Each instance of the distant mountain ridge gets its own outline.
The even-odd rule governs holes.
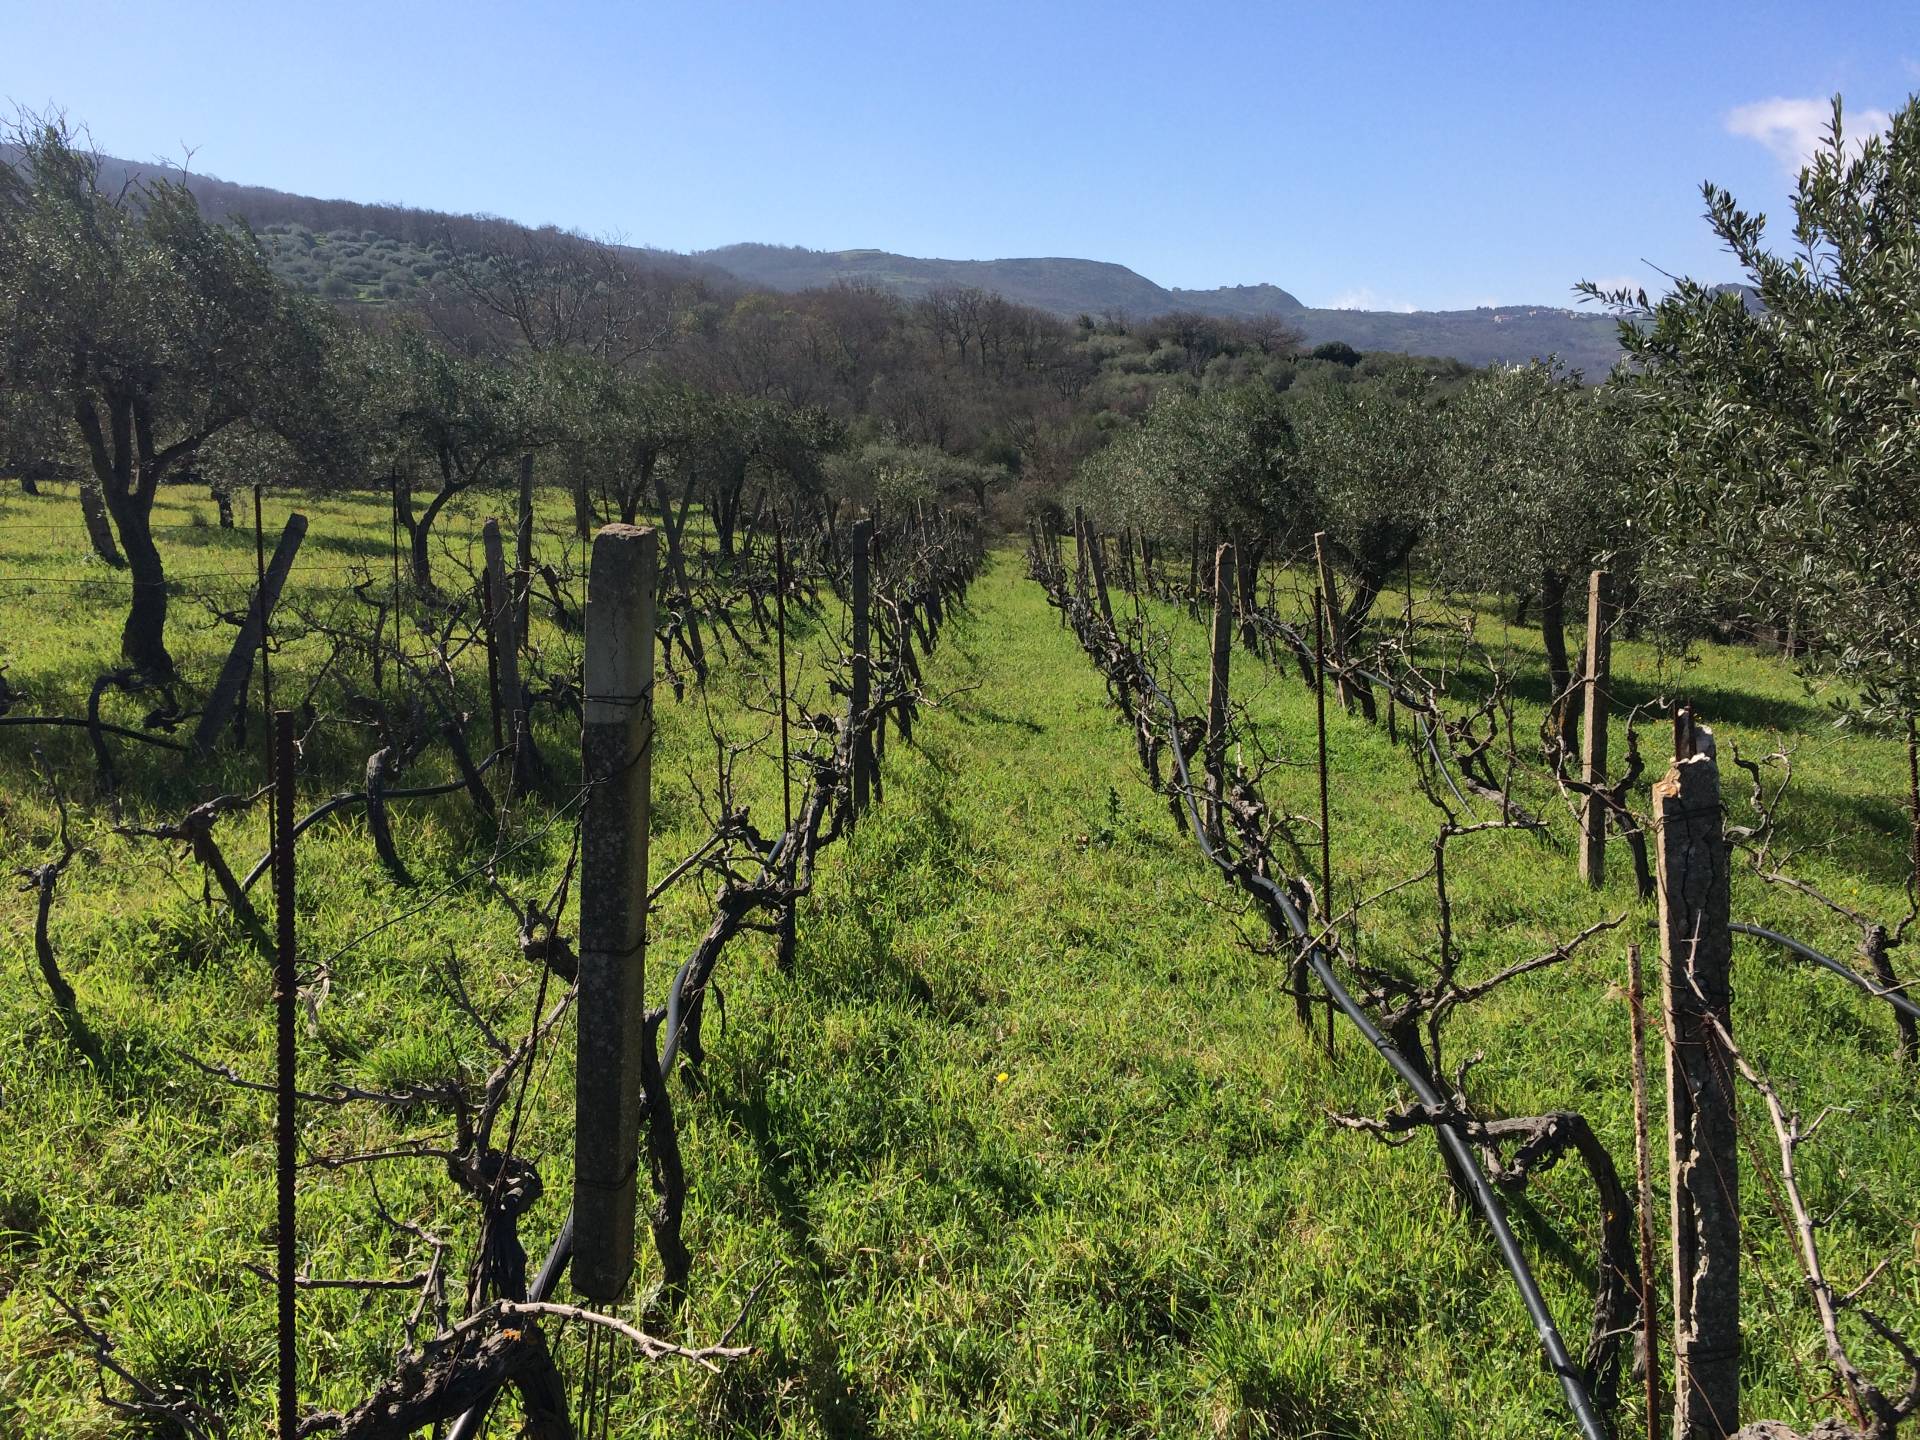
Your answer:
[[[1392,312],[1313,308],[1279,286],[1260,284],[1202,289],[1165,288],[1121,264],[1068,257],[1044,257],[962,261],[908,256],[872,249],[829,251],[763,244],[737,244],[692,254],[692,259],[727,271],[747,283],[785,292],[841,283],[869,283],[912,298],[941,285],[970,285],[1064,317],[1119,315],[1141,321],[1179,309],[1242,318],[1277,314],[1304,331],[1310,345],[1341,340],[1357,348],[1449,357],[1477,365],[1555,356],[1594,379],[1602,378],[1622,355],[1615,322],[1607,315],[1548,306],[1518,305],[1451,311]]]
[[[940,285],[969,285],[1065,317],[1122,315],[1136,322],[1181,309],[1237,318],[1277,315],[1303,331],[1310,345],[1340,340],[1357,348],[1453,358],[1474,365],[1520,362],[1553,354],[1593,379],[1603,378],[1622,354],[1614,320],[1602,314],[1528,305],[1408,313],[1312,308],[1278,285],[1258,284],[1201,289],[1166,288],[1119,263],[1068,257],[956,260],[912,257],[879,250],[815,251],[799,247],[744,243],[686,255],[648,248],[620,247],[657,272],[724,284],[729,281],[787,292],[840,283],[869,283],[912,298]],[[449,240],[447,227],[520,226],[494,217],[445,215],[404,206],[317,198],[182,171],[164,162],[140,163],[103,156],[103,181],[117,186],[137,176],[185,180],[209,215],[245,219],[256,227],[300,227],[364,241],[378,234],[417,248]],[[377,270],[357,249],[346,263],[360,262],[365,277],[350,280],[350,298],[377,300],[383,287],[403,298],[410,284],[400,269]],[[296,263],[289,236],[267,236],[278,267]],[[433,270],[424,254],[404,252],[424,274]],[[289,272],[292,282],[318,288],[313,278]],[[0,146],[0,161],[13,158]]]

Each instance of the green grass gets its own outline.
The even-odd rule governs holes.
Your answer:
[[[684,1309],[651,1322],[677,1339],[711,1340],[760,1282],[766,1290],[740,1333],[755,1353],[718,1376],[671,1366],[623,1371],[612,1428],[619,1434],[860,1435],[1530,1436],[1568,1432],[1558,1391],[1481,1225],[1453,1211],[1430,1143],[1395,1150],[1331,1128],[1326,1112],[1395,1104],[1386,1068],[1348,1031],[1331,1061],[1297,1030],[1277,959],[1249,947],[1260,932],[1147,790],[1098,678],[1009,551],[999,554],[933,657],[915,748],[889,743],[885,802],[824,863],[786,976],[757,936],[728,953],[700,1092],[675,1091],[688,1162],[694,1277]],[[0,908],[0,1062],[0,1433],[71,1437],[133,1434],[92,1399],[91,1366],[49,1293],[84,1301],[133,1369],[231,1411],[235,1435],[264,1433],[271,1396],[272,1296],[242,1265],[271,1263],[271,1105],[186,1067],[181,1051],[264,1077],[272,1065],[268,975],[227,923],[201,906],[198,868],[161,845],[115,837],[94,794],[82,736],[42,736],[93,853],[67,873],[54,937],[110,1061],[97,1075],[72,1060],[31,964],[28,896]],[[1848,1286],[1892,1252],[1882,1308],[1916,1318],[1917,1105],[1884,1017],[1837,983],[1742,945],[1737,980],[1739,1031],[1807,1109],[1846,1103],[1805,1155],[1837,1282]],[[504,1030],[524,1029],[534,990],[506,911],[470,886],[341,955],[318,1039],[302,1024],[302,1081],[393,1082],[491,1062],[439,973],[450,953]],[[1470,1088],[1488,1110],[1582,1109],[1630,1169],[1623,935],[1456,1018],[1450,1055],[1485,1049]],[[113,658],[123,582],[79,560],[80,534],[23,527],[77,520],[70,500],[0,498],[0,656],[30,707],[77,713],[87,679]],[[1835,837],[1809,864],[1892,909],[1883,809],[1897,798],[1898,751],[1881,739],[1832,733],[1772,661],[1708,650],[1690,680],[1783,719],[1812,797],[1803,833]],[[420,885],[402,892],[381,873],[356,817],[326,824],[300,847],[302,945],[327,954],[450,882],[492,849],[457,799],[398,806],[395,835]],[[1621,875],[1597,898],[1576,885],[1562,820],[1558,847],[1511,835],[1461,842],[1455,869],[1457,925],[1475,971],[1535,950],[1631,903]],[[456,1278],[471,1252],[473,1209],[431,1163],[302,1173],[302,1262],[317,1275],[407,1275],[425,1258],[378,1223],[373,1199],[448,1239]],[[1339,884],[1368,890],[1423,866],[1433,817],[1385,734],[1336,715],[1331,736]],[[1749,1184],[1750,1412],[1806,1421],[1831,1411],[1811,1317],[1761,1186]],[[304,1400],[351,1406],[389,1369],[409,1296],[303,1295]],[[1515,1203],[1515,1222],[1571,1343],[1584,1339],[1595,1221],[1585,1180],[1562,1166]],[[662,875],[706,830],[688,775],[709,768],[706,707],[663,698],[652,871]],[[524,1147],[548,1186],[522,1231],[537,1252],[564,1212],[570,1163],[571,1035],[564,1032],[533,1099]],[[315,522],[294,588],[338,586],[345,563],[387,565],[383,504],[332,498],[300,505]],[[52,812],[27,737],[0,730],[0,844],[23,864],[47,853]],[[177,757],[123,752],[130,820],[258,777],[251,754],[182,779]],[[1311,696],[1241,655],[1235,682],[1261,734],[1295,760],[1312,754]],[[301,1143],[317,1154],[445,1133],[440,1118],[307,1108]],[[1415,966],[1432,937],[1431,904],[1413,893],[1369,912],[1361,942],[1370,959]],[[544,802],[522,812],[502,871],[519,894],[543,893],[566,853]],[[709,688],[714,722],[737,738],[763,733],[761,664],[737,655]],[[655,915],[650,970],[658,986],[705,925],[710,897],[683,886]],[[165,537],[175,570],[251,569],[251,536],[204,527]],[[230,634],[177,601],[176,654],[191,675],[210,675]],[[354,744],[341,738],[314,756],[311,797],[353,783]],[[776,766],[763,752],[742,768],[744,798],[777,814]],[[263,848],[263,816],[222,826],[229,853],[250,862]],[[1310,769],[1276,776],[1271,798],[1301,813],[1314,805]],[[1163,611],[1189,675],[1198,662],[1198,627]],[[294,687],[311,659],[297,647],[276,659],[276,685]],[[555,724],[540,739],[563,775],[578,755]],[[1787,929],[1843,947],[1846,940],[1795,909]],[[1789,917],[1742,881],[1737,913]],[[1653,687],[1652,658],[1623,646],[1627,679]],[[816,696],[822,635],[797,637]],[[464,549],[477,505],[443,528]],[[211,504],[166,498],[166,524]],[[14,583],[29,575],[89,579],[85,586]],[[1771,1154],[1757,1110],[1747,1132]]]

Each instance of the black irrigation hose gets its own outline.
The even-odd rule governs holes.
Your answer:
[[[1775,931],[1753,924],[1734,922],[1728,928],[1734,932],[1770,941],[1836,974],[1866,994],[1884,1000],[1901,1013],[1916,1020],[1920,1020],[1920,1004],[1904,995],[1878,985],[1850,967],[1802,942]]]
[[[369,797],[366,791],[353,791],[337,794],[300,819],[293,828],[293,838],[297,839],[315,824],[352,805],[366,803]],[[384,801],[441,796],[467,788],[467,780],[460,778],[452,781],[420,786],[390,789],[381,793]],[[270,852],[258,862],[242,881],[242,890],[249,890],[271,865],[272,856]],[[484,774],[506,751],[495,751],[473,768],[476,775]]]
[[[1517,1286],[1546,1356],[1585,1440],[1610,1440],[1610,1431],[1593,1406],[1583,1371],[1571,1357],[1508,1222],[1504,1208],[1452,1121],[1439,1120],[1435,1127],[1440,1140],[1473,1193],[1474,1200],[1493,1233],[1503,1261]],[[1426,1107],[1438,1111],[1443,1098],[1370,1019],[1336,978],[1324,947],[1288,895],[1266,877],[1250,874],[1243,878],[1272,912],[1279,912],[1303,947],[1309,964],[1332,999]],[[1235,868],[1210,843],[1193,797],[1193,787],[1183,750],[1177,739],[1170,748],[1180,776],[1183,799],[1193,833],[1204,854],[1218,868],[1231,873]],[[1179,715],[1174,703],[1142,667],[1139,680],[1166,709],[1175,737],[1179,734]]]

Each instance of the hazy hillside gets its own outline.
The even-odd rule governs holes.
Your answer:
[[[1595,378],[1608,372],[1621,354],[1611,318],[1554,307],[1523,305],[1458,311],[1384,312],[1308,308],[1286,290],[1267,284],[1199,290],[1165,288],[1121,264],[1060,257],[965,261],[910,257],[877,250],[825,251],[757,244],[739,244],[699,253],[694,258],[724,268],[745,281],[777,290],[796,290],[846,281],[863,281],[915,296],[941,284],[971,285],[1065,316],[1123,314],[1138,321],[1179,309],[1241,317],[1279,313],[1303,329],[1312,344],[1340,340],[1363,350],[1389,350],[1456,358],[1475,365],[1555,354]]]
[[[855,281],[916,297],[941,284],[973,286],[1060,315],[1123,315],[1138,321],[1179,309],[1238,317],[1279,314],[1303,330],[1311,344],[1339,340],[1358,348],[1450,357],[1475,365],[1553,355],[1597,379],[1609,370],[1620,355],[1612,320],[1600,314],[1525,305],[1457,311],[1386,312],[1308,308],[1278,285],[1254,284],[1201,290],[1164,287],[1121,264],[1071,257],[1014,258],[983,261],[912,257],[874,249],[829,252],[765,244],[736,244],[689,256],[649,249],[630,252],[649,269],[724,286],[728,280],[785,292]],[[218,218],[243,218],[259,231],[277,272],[301,288],[339,298],[374,302],[417,298],[454,253],[516,223],[489,216],[456,216],[404,206],[310,197],[194,173],[184,176],[205,211]],[[181,180],[177,167],[104,157],[103,181],[117,186],[132,174]]]
[[[396,204],[320,198],[225,180],[158,161],[142,162],[101,155],[100,185],[111,191],[138,180],[163,180],[187,184],[203,212],[214,219],[244,221],[258,233],[276,273],[300,288],[332,298],[370,302],[419,299],[455,254],[485,247],[502,233],[555,228],[526,226],[491,215],[459,215]],[[678,279],[697,279],[731,289],[737,282],[727,272],[674,252],[616,245],[645,270]],[[0,162],[11,162],[17,152],[10,146],[0,146]]]

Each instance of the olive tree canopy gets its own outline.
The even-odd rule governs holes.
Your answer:
[[[126,558],[132,581],[131,605],[122,636],[122,652],[133,669],[156,682],[172,681],[175,667],[165,642],[168,586],[150,520],[159,485],[192,468],[200,448],[234,427],[253,426],[278,433],[296,446],[324,423],[314,408],[327,393],[326,360],[332,327],[324,310],[279,283],[250,233],[207,221],[185,187],[159,179],[122,189],[102,189],[99,159],[78,145],[62,122],[27,120],[8,138],[17,158],[0,168],[0,386],[63,416]]]
[[[1579,677],[1565,640],[1568,589],[1628,542],[1631,507],[1624,427],[1610,411],[1607,396],[1548,363],[1492,368],[1464,387],[1447,407],[1442,474],[1427,559],[1438,582],[1464,591],[1513,595],[1536,605],[1551,680],[1557,732],[1570,752],[1577,732],[1574,684]]]
[[[1728,191],[1704,186],[1708,220],[1744,270],[1749,292],[1681,280],[1663,300],[1582,287],[1622,311],[1621,338],[1636,368],[1621,380],[1650,482],[1640,499],[1653,533],[1648,578],[1683,584],[1726,614],[1794,614],[1818,656],[1859,685],[1865,708],[1883,719],[1920,712],[1920,329],[1920,96],[1894,115],[1890,131],[1857,144],[1844,136],[1838,99],[1829,135],[1797,179],[1791,250],[1768,249],[1765,217],[1741,209]]]

